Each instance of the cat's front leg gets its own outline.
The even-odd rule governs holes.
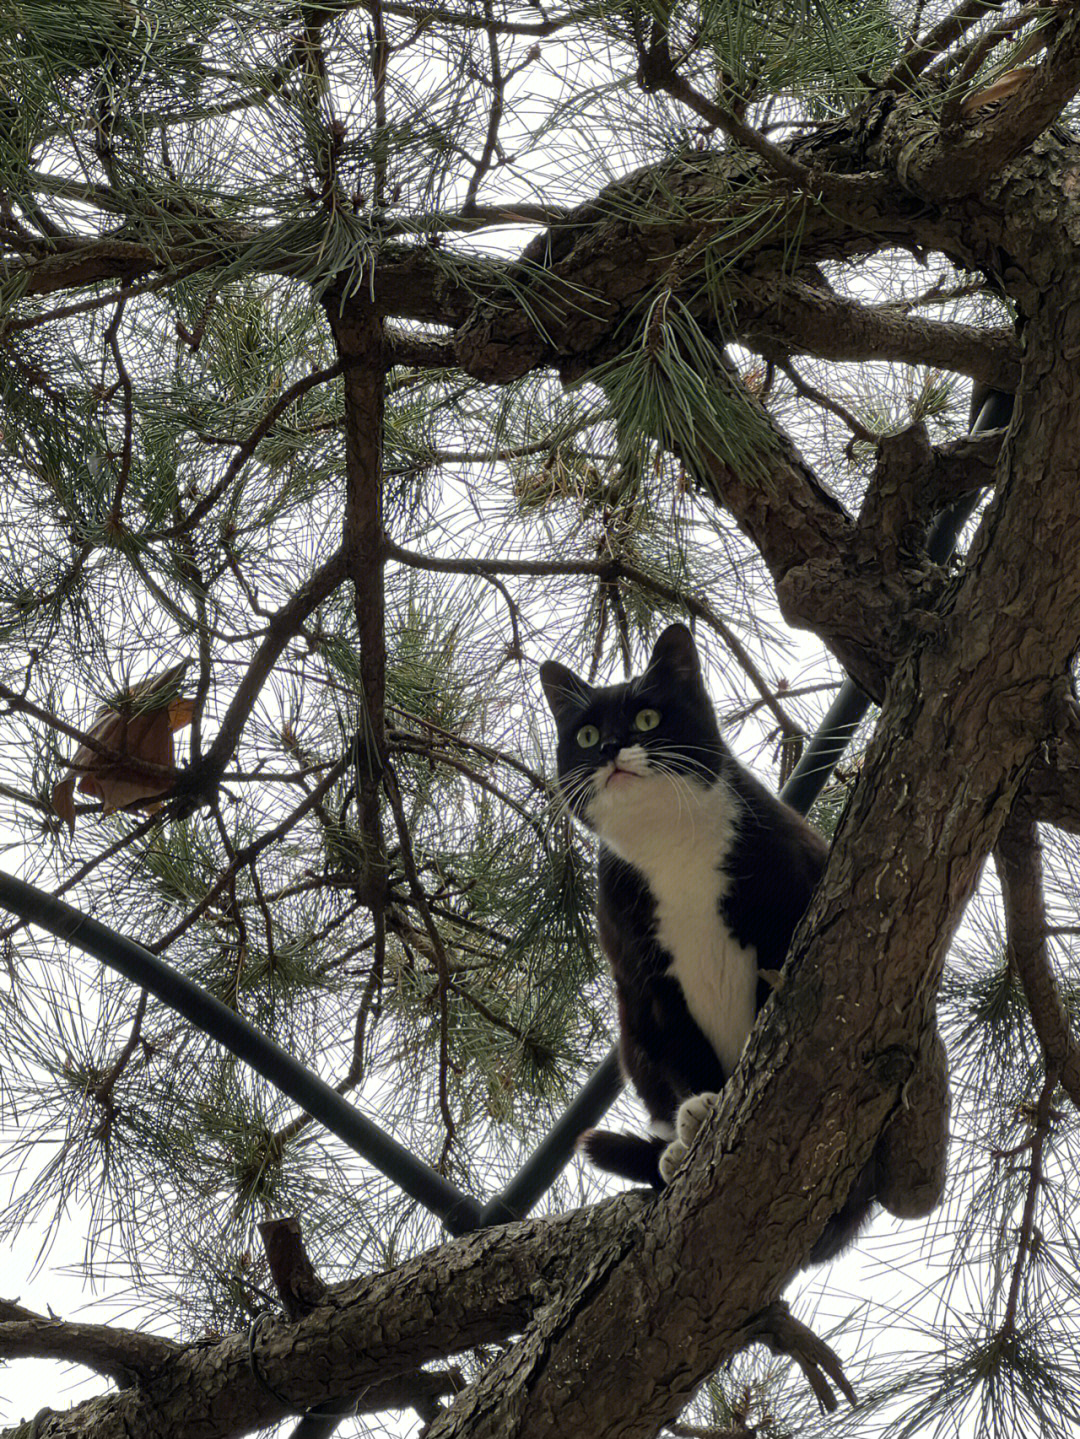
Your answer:
[[[690,1146],[709,1114],[719,1106],[721,1096],[714,1092],[704,1092],[687,1098],[678,1108],[675,1123],[676,1138],[670,1142],[659,1157],[659,1172],[665,1184],[670,1183],[675,1173],[682,1163]]]

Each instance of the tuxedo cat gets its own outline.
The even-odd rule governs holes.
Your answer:
[[[662,1186],[671,1178],[719,1091],[735,1067],[757,1013],[770,991],[759,970],[778,970],[826,862],[827,843],[798,813],[778,799],[733,758],[721,739],[690,631],[677,623],[660,634],[644,673],[622,684],[593,688],[556,661],[542,664],[539,675],[558,730],[557,760],[560,792],[568,808],[599,839],[598,918],[600,943],[613,969],[618,1005],[621,1063],[649,1112],[651,1138],[593,1130],[583,1136],[582,1147],[597,1166],[636,1182]],[[870,1165],[841,1214],[833,1218],[809,1259],[819,1263],[846,1246],[867,1214],[873,1187]]]

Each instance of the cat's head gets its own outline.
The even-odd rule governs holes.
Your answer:
[[[583,823],[604,835],[608,820],[640,810],[643,818],[657,801],[668,804],[689,786],[711,787],[720,772],[725,752],[690,630],[676,623],[658,637],[644,673],[626,682],[606,687],[592,687],[559,662],[549,661],[540,666],[540,678],[558,729],[557,761],[560,790],[569,808]]]

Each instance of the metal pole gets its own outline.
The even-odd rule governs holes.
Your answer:
[[[506,1222],[523,1217],[550,1186],[573,1154],[578,1137],[608,1110],[624,1086],[617,1050],[613,1048],[592,1074],[520,1170],[501,1191],[486,1203],[480,1213],[478,1227]]]
[[[871,703],[869,697],[849,677],[843,683],[815,733],[806,745],[798,763],[780,792],[780,798],[805,816],[826,784]]]

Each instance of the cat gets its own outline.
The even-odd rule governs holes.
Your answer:
[[[580,1145],[599,1168],[661,1189],[672,1177],[737,1061],[770,987],[760,971],[778,971],[826,862],[828,845],[819,832],[739,764],[723,742],[690,630],[674,623],[657,638],[644,673],[621,684],[594,688],[555,660],[540,666],[540,679],[558,730],[557,762],[560,796],[575,817],[599,838],[597,929],[616,982],[621,1065],[650,1114],[649,1138],[590,1129]],[[830,1221],[808,1261],[822,1262],[850,1243],[869,1210],[873,1179],[868,1166],[843,1211]]]

